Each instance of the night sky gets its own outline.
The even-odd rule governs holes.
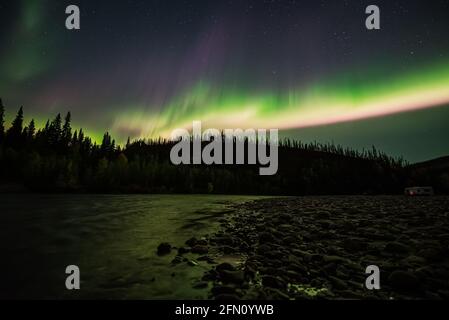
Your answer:
[[[128,138],[168,136],[173,128],[189,128],[193,120],[203,120],[204,127],[231,128],[280,128],[282,136],[294,137],[306,141],[333,142],[356,148],[369,148],[374,144],[379,149],[414,162],[449,154],[448,124],[449,120],[449,0],[421,1],[337,0],[283,1],[217,1],[192,0],[188,1],[92,1],[0,0],[0,96],[7,108],[9,123],[20,105],[24,106],[26,121],[33,117],[40,125],[57,113],[72,112],[75,127],[81,127],[97,140],[107,130],[121,143]],[[81,31],[65,30],[65,7],[71,4],[79,5],[81,12]],[[365,8],[371,4],[379,5],[381,12],[381,30],[370,31],[365,28]]]

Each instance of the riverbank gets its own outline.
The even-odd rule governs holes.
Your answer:
[[[449,197],[410,198],[399,196],[363,196],[331,197],[305,197],[256,200],[233,206],[233,211],[222,220],[219,232],[200,240],[188,239],[186,247],[178,249],[178,255],[171,263],[181,263],[183,252],[197,252],[196,260],[209,261],[211,267],[194,286],[210,288],[209,297],[216,299],[306,299],[314,298],[335,299],[449,299]],[[366,268],[371,264],[380,268],[380,290],[369,290],[365,288]]]

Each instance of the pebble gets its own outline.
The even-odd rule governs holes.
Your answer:
[[[169,254],[171,252],[172,246],[168,243],[164,242],[159,245],[157,249],[157,254],[161,256],[164,255]]]
[[[197,254],[207,254],[208,252],[208,247],[204,245],[194,245],[196,246],[192,247],[191,252]]]

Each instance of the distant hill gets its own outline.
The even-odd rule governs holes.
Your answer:
[[[446,156],[422,162],[409,165],[405,167],[406,174],[408,177],[407,186],[433,186],[437,193],[444,194],[449,194],[449,156]]]
[[[417,169],[420,168],[430,169],[435,170],[449,170],[449,156],[443,156],[445,157],[441,157],[434,159],[430,160],[409,165],[409,167]]]

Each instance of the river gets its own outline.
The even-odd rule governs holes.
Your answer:
[[[199,280],[208,267],[206,262],[200,262],[197,266],[175,265],[170,264],[175,255],[175,251],[165,256],[156,255],[157,246],[162,242],[168,242],[174,246],[182,246],[189,237],[213,233],[218,227],[218,222],[229,210],[229,205],[257,198],[248,196],[184,195],[74,195],[2,194],[0,198],[0,240],[2,280],[0,298],[67,299],[100,299],[207,299],[208,288],[192,289],[192,283]],[[80,268],[81,290],[67,290],[65,286],[65,268],[69,265],[76,265]]]

